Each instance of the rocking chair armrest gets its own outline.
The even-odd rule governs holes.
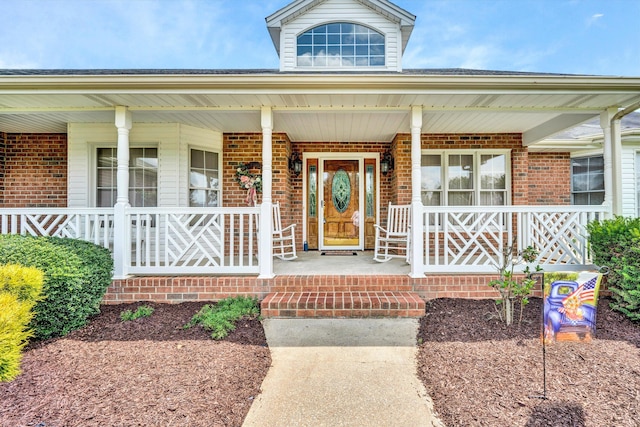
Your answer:
[[[280,230],[279,231],[279,232],[283,232],[288,230],[290,229],[294,229],[296,225],[297,224],[292,224],[288,226],[283,228]]]
[[[374,224],[374,228],[377,230],[378,230],[383,233],[388,234],[388,230],[387,230],[383,227],[377,224]]]

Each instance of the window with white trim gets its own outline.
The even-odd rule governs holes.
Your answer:
[[[129,203],[134,207],[157,207],[158,181],[158,165],[157,148],[144,147],[142,148],[130,148],[129,153]],[[113,147],[97,148],[96,156],[97,160],[96,207],[112,207],[116,204],[117,192],[117,149]]]
[[[190,156],[189,183],[189,206],[194,207],[219,207],[221,202],[220,193],[219,153],[196,149],[190,149]]]
[[[599,205],[603,203],[605,194],[604,187],[604,165],[603,156],[599,155],[600,156],[582,157],[571,158],[571,184],[572,204],[577,205]]]
[[[434,151],[428,150],[423,152],[421,162],[421,193],[423,205],[428,206],[498,206],[508,204],[509,198],[508,182],[509,176],[509,152],[503,151],[478,150]]]
[[[297,65],[303,67],[376,67],[385,65],[385,36],[370,28],[358,24],[342,22],[336,22],[317,26],[303,33],[297,37]]]

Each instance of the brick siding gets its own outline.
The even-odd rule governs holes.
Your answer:
[[[569,153],[529,153],[529,203],[533,205],[571,205],[571,166]]]
[[[0,206],[7,208],[28,207],[67,207],[67,134],[3,134],[0,138],[0,150],[2,150],[2,161],[0,165],[0,186],[2,193],[0,200]]]

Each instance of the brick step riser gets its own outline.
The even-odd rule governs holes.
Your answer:
[[[271,293],[261,302],[261,313],[263,317],[296,318],[296,317],[309,318],[348,317],[358,318],[369,317],[422,317],[425,312],[425,302],[414,293],[410,292],[388,292],[346,292],[328,293],[318,292],[296,293],[291,292],[283,293]]]

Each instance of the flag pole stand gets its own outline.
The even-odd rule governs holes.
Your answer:
[[[544,273],[538,273],[537,275],[539,279],[541,286],[543,297],[541,312],[541,317],[540,322],[541,328],[542,350],[543,379],[543,395],[532,395],[528,397],[531,398],[546,400],[548,399],[547,394],[546,371],[546,340],[544,326]],[[530,275],[532,276],[537,273],[533,273]]]

